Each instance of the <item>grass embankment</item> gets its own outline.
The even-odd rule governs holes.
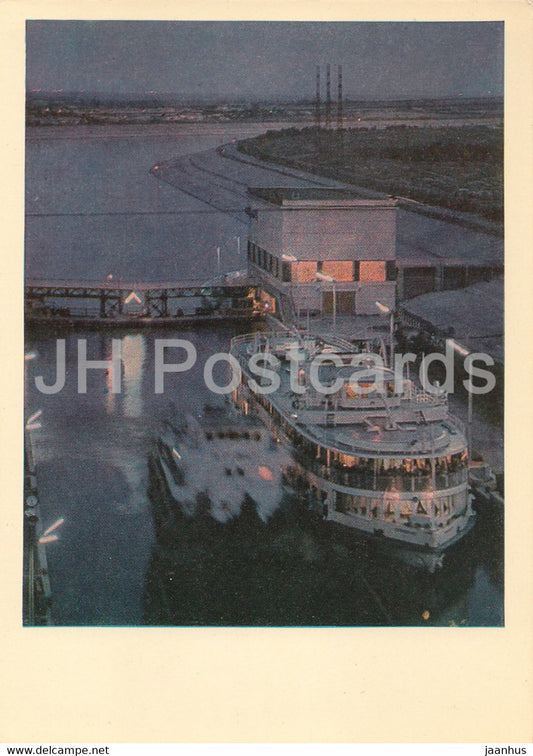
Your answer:
[[[496,223],[503,222],[503,128],[492,128],[481,125],[430,127],[408,127],[401,125],[392,125],[382,129],[361,127],[342,131],[328,131],[311,128],[270,131],[263,135],[242,142],[238,148],[244,153],[257,158],[326,176],[372,190],[415,200],[426,204],[472,214]]]

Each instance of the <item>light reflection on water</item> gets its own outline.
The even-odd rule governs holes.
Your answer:
[[[122,342],[122,356],[124,371],[123,379],[124,383],[124,402],[123,409],[125,417],[138,418],[142,415],[143,408],[142,397],[142,387],[143,367],[145,359],[145,342],[144,337],[140,334],[133,336],[129,335],[124,338]]]
[[[27,370],[26,407],[42,407],[42,428],[31,433],[44,520],[47,524],[61,516],[66,517],[60,541],[48,549],[49,566],[54,587],[54,621],[58,624],[136,624],[142,622],[142,601],[146,569],[154,539],[150,504],[147,497],[148,479],[148,458],[158,426],[165,419],[180,411],[199,412],[212,397],[203,383],[202,370],[207,357],[215,351],[226,351],[233,331],[222,327],[218,333],[187,332],[186,336],[198,347],[198,363],[188,374],[166,373],[164,394],[155,394],[153,360],[155,338],[169,337],[169,333],[152,330],[145,333],[77,333],[66,336],[66,380],[64,388],[56,394],[41,394],[35,387],[33,378],[41,374],[48,385],[54,383],[56,370],[56,338],[37,338],[30,343],[39,354]],[[88,360],[110,360],[112,338],[121,338],[123,365],[120,393],[112,393],[110,370],[88,369],[86,394],[77,393],[77,340],[86,338]]]

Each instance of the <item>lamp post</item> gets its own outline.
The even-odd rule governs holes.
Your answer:
[[[33,507],[37,508],[38,501],[36,497],[31,496],[27,498],[27,504],[28,508],[25,513],[28,521],[28,563],[27,586],[27,605],[26,624],[32,626],[36,625],[36,581],[39,575],[43,573],[43,564],[44,566],[44,574],[46,574],[46,558],[44,550],[45,545],[59,540],[58,536],[55,532],[59,526],[63,524],[65,518],[60,518],[39,536],[37,530],[39,521],[39,517],[34,510]],[[42,550],[39,554],[38,560],[36,561],[37,552],[40,546]],[[36,572],[36,567],[41,568]],[[28,501],[33,498],[32,502]]]
[[[220,275],[220,247],[218,246],[216,247],[217,265],[217,275]]]
[[[37,524],[39,519],[34,508],[37,504],[37,498],[31,492],[25,499],[25,513],[28,524],[28,540],[27,544],[28,552],[27,591],[27,618],[28,624],[35,625],[35,554],[38,542],[37,535]],[[38,421],[42,414],[42,409],[35,412],[26,420],[24,430],[27,435],[26,440],[26,455],[30,485],[34,471],[34,466],[33,451],[31,441],[31,431],[42,427]]]
[[[27,623],[31,626],[35,625],[35,593],[36,589],[35,582],[35,552],[37,545],[36,529],[38,521],[38,517],[29,509],[26,513],[28,524],[28,556],[27,589]]]
[[[467,422],[467,441],[469,454],[469,458],[471,459],[472,451],[472,430],[473,408],[473,393],[471,389],[467,389],[468,397]],[[454,350],[461,356],[465,358],[471,354],[470,350],[450,338],[448,341]]]
[[[316,278],[319,280],[330,282],[332,283],[333,305],[333,330],[337,329],[336,328],[336,279],[332,275],[326,274],[320,272],[316,272]]]
[[[26,420],[25,429],[27,431],[38,429],[42,427],[38,421],[42,414],[42,410],[39,410],[34,413]]]
[[[392,309],[384,305],[380,301],[375,301],[376,307],[384,314],[389,314],[389,358],[390,368],[393,368],[394,337],[394,313]]]
[[[299,260],[294,255],[290,254],[282,253],[282,259],[288,262],[295,263],[296,275],[297,296],[296,315],[296,323],[297,329],[299,326],[300,315],[299,296],[299,271],[298,266]],[[294,293],[292,297],[294,302]],[[292,282],[292,275],[291,280]]]

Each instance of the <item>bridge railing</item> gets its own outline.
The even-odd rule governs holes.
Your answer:
[[[99,289],[107,291],[156,291],[168,289],[174,290],[195,288],[218,289],[230,289],[251,288],[255,285],[244,278],[219,280],[202,278],[198,279],[182,279],[175,281],[156,281],[152,282],[130,281],[124,281],[119,279],[105,280],[38,279],[26,278],[24,284],[26,291],[33,289],[57,289],[61,288],[74,289]]]

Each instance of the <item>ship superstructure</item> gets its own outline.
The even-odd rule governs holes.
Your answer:
[[[289,473],[295,484],[306,489],[309,507],[327,519],[370,535],[438,553],[458,540],[471,528],[475,516],[471,506],[468,482],[468,453],[466,436],[463,424],[449,413],[446,393],[436,387],[426,390],[416,386],[414,381],[384,366],[379,354],[374,354],[365,339],[350,341],[334,337],[306,337],[299,333],[273,332],[251,334],[233,338],[230,351],[241,367],[241,382],[233,393],[233,401],[242,414],[258,414],[276,437],[290,444],[295,465]],[[258,368],[271,371],[260,377]]]

